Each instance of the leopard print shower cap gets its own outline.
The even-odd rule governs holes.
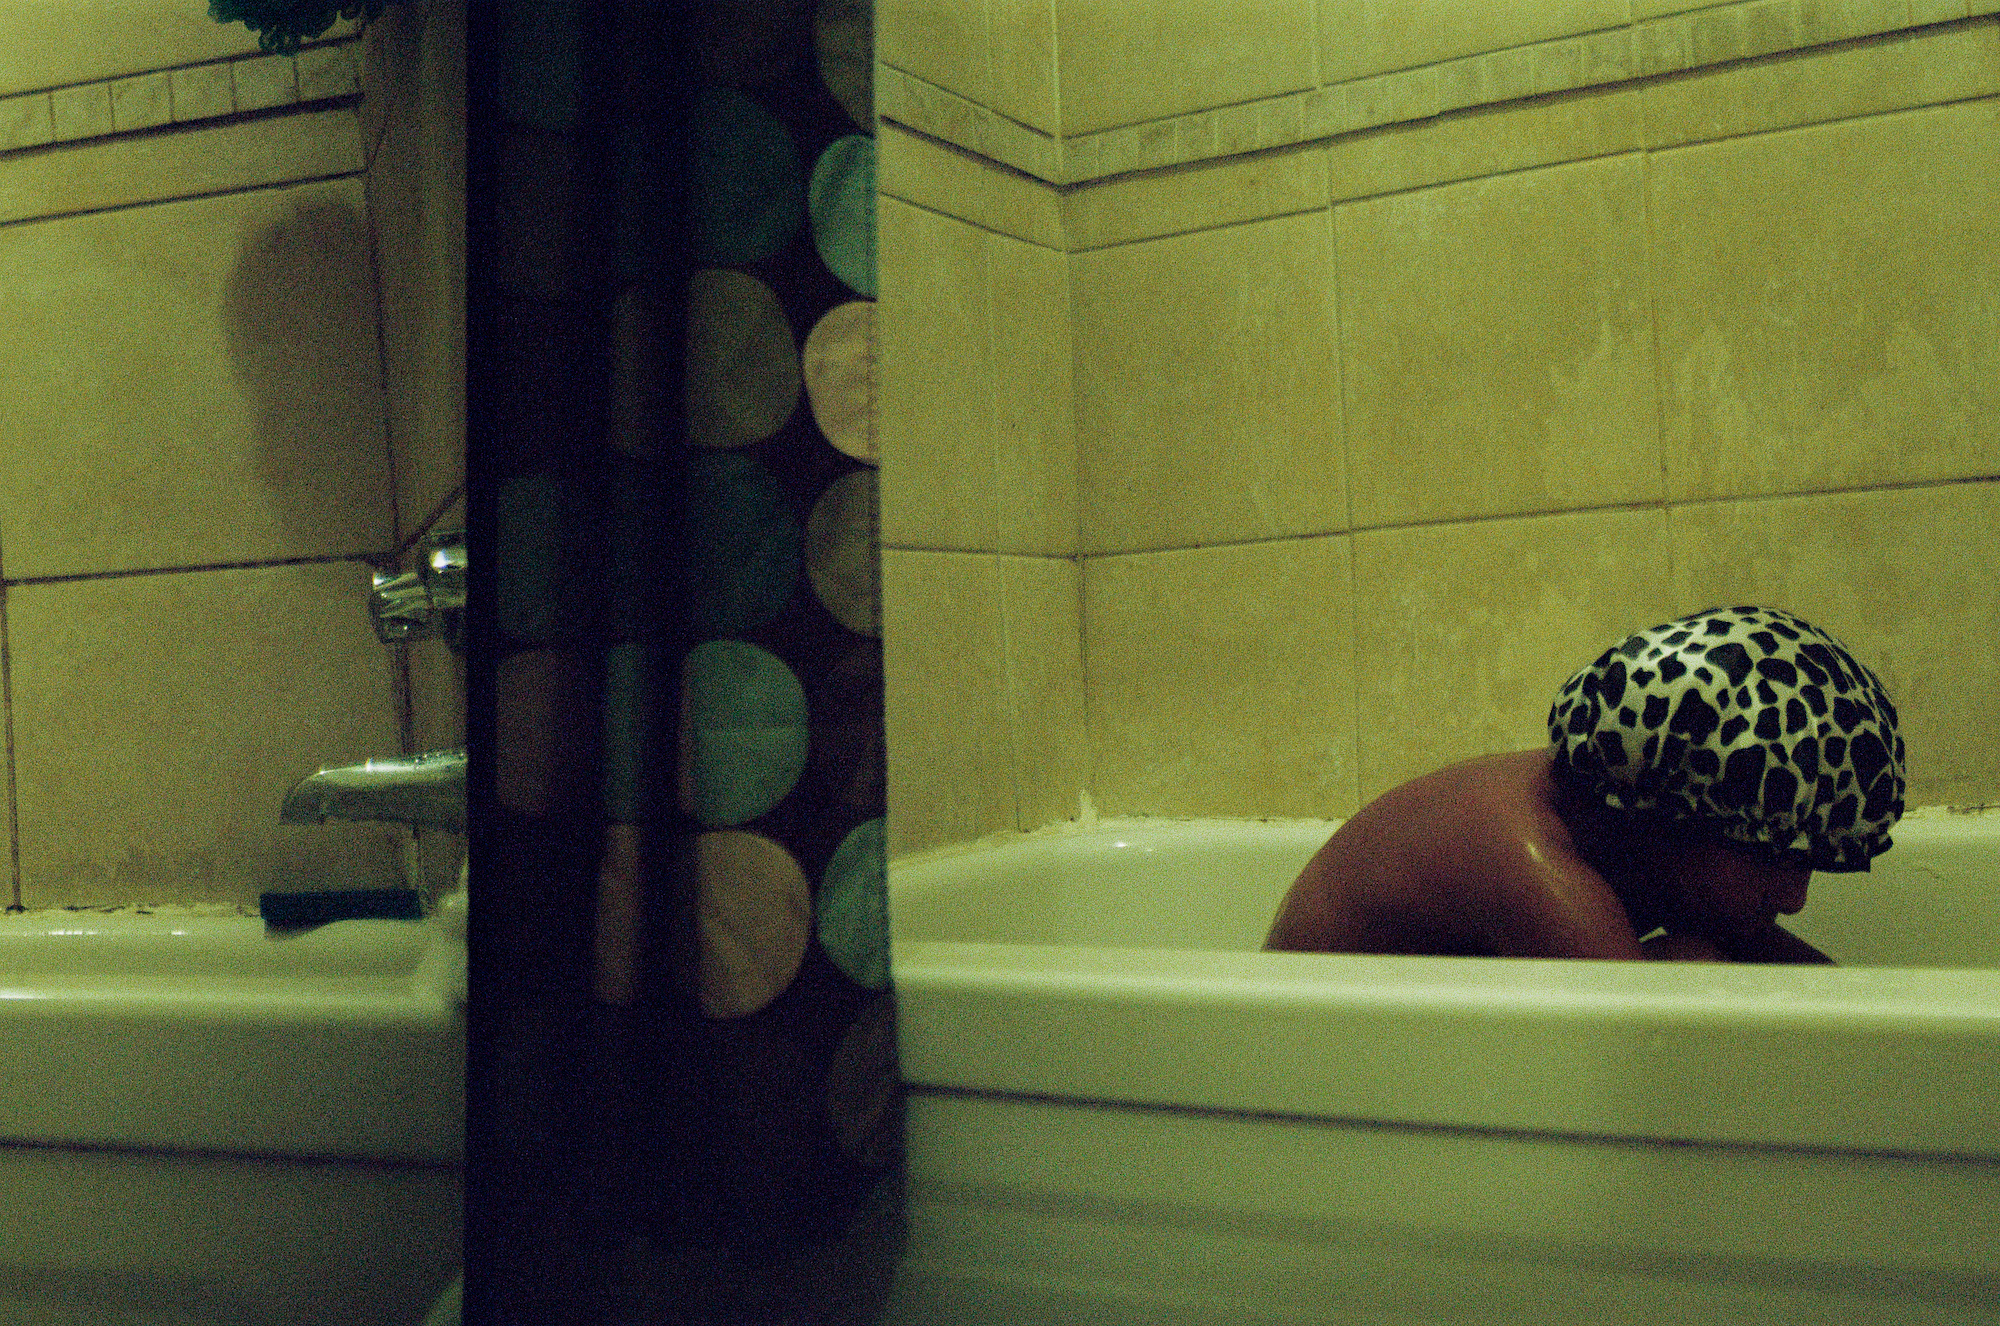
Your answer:
[[[1878,678],[1827,633],[1780,609],[1748,606],[1710,609],[1639,632],[1609,650],[1566,682],[1550,710],[1548,724],[1559,773],[1613,809],[1664,814],[1674,820],[1707,825],[1729,840],[1761,847],[1824,871],[1860,871],[1892,844],[1889,831],[1904,810],[1904,752],[1895,709]]]

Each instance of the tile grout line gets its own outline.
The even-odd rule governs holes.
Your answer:
[[[1640,108],[1640,148],[1642,235],[1650,341],[1650,371],[1655,391],[1654,414],[1656,458],[1659,477],[1659,503],[1665,547],[1665,571],[1664,598],[1669,605],[1674,600],[1676,580],[1676,554],[1674,509],[1667,456],[1666,429],[1667,374],[1663,356],[1660,323],[1660,271],[1658,233],[1654,208],[1654,181],[1651,125],[1643,101]]]
[[[1161,547],[1120,549],[1077,554],[1079,560],[1191,553],[1219,549],[1270,546],[1305,540],[1346,538],[1512,521],[1526,521],[1623,512],[1642,512],[1666,506],[1671,509],[1862,496],[1882,493],[2000,483],[2000,472],[1942,478],[1928,478],[1830,488],[1664,500],[1644,499],[1561,509],[1460,516],[1429,520],[1416,520],[1347,529],[1319,530],[1252,538],[1226,539]],[[1001,552],[990,550],[899,544],[890,547],[897,552],[950,556],[1016,556],[1066,559],[1058,555]]]
[[[285,558],[258,559],[239,562],[149,567],[0,578],[0,588],[9,588],[152,576],[238,570],[272,569],[293,566],[326,565],[348,562],[359,562],[372,566],[394,561],[390,554],[361,551],[356,552]]]
[[[373,158],[364,143],[362,178],[363,208],[366,214],[369,276],[373,299],[374,335],[391,536],[399,542],[394,555],[397,563],[414,540],[405,541],[398,469],[396,421],[391,407],[390,360],[387,343],[380,217],[374,192],[369,186],[373,179]],[[388,684],[397,727],[399,748],[403,754],[416,754],[414,692],[409,643],[397,640],[389,647]],[[416,877],[409,839],[404,838],[406,874]]]
[[[998,546],[1003,504],[998,497],[1002,473],[999,375],[998,314],[994,275],[994,251],[989,237],[980,242],[982,329],[986,355],[988,386],[984,407],[988,439],[986,460],[990,468],[987,489],[994,497],[993,524],[988,537]],[[991,578],[999,640],[999,658],[1007,724],[1008,782],[1012,803],[1012,827],[1018,831],[1025,828],[1022,783],[1024,759],[1020,699],[1004,571],[996,555],[985,571]]]
[[[11,604],[7,585],[0,581],[0,726],[4,727],[9,854],[11,883],[11,903],[7,911],[24,911],[18,808],[18,787],[11,671],[11,652],[8,626]]]
[[[148,198],[62,212],[47,213],[0,220],[0,229],[5,229],[191,201],[203,201],[268,190],[293,188],[354,178],[365,175],[366,167],[247,185],[242,185],[196,193]]]
[[[1325,209],[1329,257],[1328,294],[1332,307],[1333,367],[1338,379],[1341,466],[1347,532],[1345,554],[1349,673],[1352,795],[1349,816],[1359,810],[1362,791],[1362,746],[1360,716],[1362,709],[1362,671],[1357,626],[1359,611],[1357,559],[1354,540],[1356,475],[1350,429],[1350,406],[1344,347],[1344,305],[1340,298],[1340,256],[1337,209],[1330,204]]]

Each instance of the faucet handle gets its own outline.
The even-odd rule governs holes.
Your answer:
[[[453,648],[462,648],[462,614],[464,605],[467,561],[462,529],[429,535],[419,546],[423,555],[417,571],[374,574],[368,609],[379,639],[387,643],[444,636]]]

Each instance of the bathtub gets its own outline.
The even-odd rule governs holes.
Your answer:
[[[1335,823],[1130,821],[1064,827],[891,863],[890,901],[901,1062],[908,1089],[908,1245],[885,1321],[1179,1326],[1183,1323],[1845,1323],[2000,1323],[2000,813],[1914,812],[1870,875],[1819,876],[1793,929],[1849,965],[1828,968],[1259,953],[1278,899]]]
[[[0,1323],[23,1326],[415,1326],[459,1264],[463,1097],[462,937],[427,921],[343,921],[280,934],[253,916],[124,911],[39,911],[0,916]]]

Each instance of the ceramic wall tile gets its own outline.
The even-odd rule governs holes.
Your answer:
[[[1495,105],[1432,121],[1399,125],[1338,140],[1326,146],[1331,198],[1345,200],[1636,150],[1641,146],[1641,102],[1636,88],[1608,88],[1518,105]]]
[[[1030,177],[1034,183],[1054,183],[1062,181],[1059,142],[1052,135],[998,114],[987,116],[981,131],[987,155],[1005,165]]]
[[[45,145],[54,140],[52,99],[46,92],[10,97],[0,101],[0,152]]]
[[[0,460],[0,546],[10,578],[346,554],[383,548],[392,540],[373,283],[360,182],[350,178],[0,228],[1,428],[15,443]]]
[[[1018,827],[1013,740],[1014,711],[1010,690],[1000,575],[992,556],[883,550],[885,718],[888,765],[888,848],[891,858]]]
[[[1653,147],[1667,147],[1991,95],[2000,91],[2000,26],[1987,24],[1914,32],[1874,42],[1799,52],[1786,57],[1724,69],[1704,70],[1650,84],[1643,90],[1646,143]]]
[[[1025,830],[1076,817],[1089,774],[1090,748],[1085,719],[1083,687],[1081,569],[1075,559],[1004,557],[995,560],[1005,627],[1006,682],[1009,699],[1017,801],[1017,827]]]
[[[1668,484],[1675,499],[1790,492],[1992,474],[2000,460],[2000,342],[1992,334],[2000,277],[1990,259],[2000,241],[2000,177],[1989,167],[2000,132],[2000,103],[1988,99],[1657,153],[1652,162],[1650,212],[1655,233],[1662,406]]]
[[[994,494],[998,550],[1069,557],[1078,549],[1077,455],[1067,270],[1069,260],[1065,255],[998,235],[985,236],[990,284],[993,387]]]
[[[1835,42],[1906,27],[1910,21],[1910,0],[1797,0],[1802,38],[1811,43]]]
[[[267,55],[233,62],[230,67],[235,89],[235,102],[239,111],[264,110],[291,104],[300,99],[295,60],[290,56]]]
[[[58,142],[81,140],[110,134],[113,130],[112,108],[109,85],[100,83],[57,89],[51,93],[54,140]]]
[[[234,109],[234,84],[227,64],[217,63],[172,70],[169,74],[170,95],[174,121],[189,122],[231,114]]]
[[[1355,537],[1355,621],[1360,800],[1363,804],[1411,777],[1472,756],[1546,744],[1546,709],[1567,677],[1633,631],[1668,619],[1668,544],[1665,513],[1656,509],[1581,513],[1356,533]]]
[[[314,101],[353,95],[360,91],[355,45],[351,42],[305,48],[299,53],[295,60],[298,96],[301,101]]]
[[[1085,694],[1093,754],[1092,795],[1100,812],[1111,815],[1327,817],[1348,815],[1355,805],[1353,658],[1349,540],[1335,537],[1282,540],[1255,545],[1088,558],[1084,561]]]
[[[1138,7],[1125,0],[1057,0],[1058,93],[1064,137],[1305,90],[1316,86],[1314,0],[1270,0],[1247,6],[1192,3]]]
[[[1135,551],[1338,531],[1347,523],[1328,221],[1324,213],[1310,213],[1071,255],[1080,473],[1080,537],[1087,552]]]
[[[442,639],[432,639],[411,643],[408,652],[412,716],[413,747],[421,751],[465,746],[465,661],[462,655],[454,654]]]
[[[1627,0],[1540,0],[1536,3],[1467,4],[1460,0],[1318,0],[1322,77],[1328,81],[1340,81],[1620,26],[1627,21]]]
[[[201,132],[122,137],[50,153],[29,153],[0,162],[0,223],[335,175],[360,169],[359,137],[353,110],[339,109],[218,126]]]
[[[1326,154],[1316,147],[1298,147],[1229,161],[1207,162],[1080,187],[1063,195],[1064,225],[1072,250],[1088,249],[1286,215],[1324,207],[1328,201]]]
[[[1003,115],[1050,135],[1057,131],[1055,35],[1056,4],[1051,0],[987,0],[991,39],[991,106]]]
[[[383,324],[385,382],[402,536],[464,481],[465,211],[463,102],[442,101],[435,111],[426,103],[422,118],[391,126],[376,153],[367,178]]]
[[[1336,207],[1348,448],[1356,527],[1658,500],[1659,456],[1653,380],[1651,315],[1644,263],[1644,167],[1634,154],[1461,183]]]
[[[206,5],[169,3],[135,4],[130,0],[79,0],[59,5],[23,4],[0,6],[0,95],[98,81],[257,51],[257,36],[240,23],[220,24],[209,16]],[[327,32],[329,39],[353,33],[356,24],[342,21]]]
[[[991,551],[998,546],[991,331],[988,320],[991,285],[986,268],[987,234],[968,224],[885,197],[879,200],[881,292],[877,316],[883,543],[893,546]]]
[[[156,127],[172,120],[171,81],[168,73],[161,71],[117,81],[110,85],[110,94],[113,128],[121,133]]]
[[[876,61],[907,72],[980,105],[991,105],[993,88],[989,52],[990,35],[986,0],[876,0],[873,13]]]
[[[398,877],[395,829],[381,825],[279,825],[279,805],[291,783],[322,766],[395,753],[398,741],[388,658],[360,611],[371,573],[361,563],[326,563],[11,586],[7,604],[23,893],[27,905],[234,902],[253,907],[260,890],[395,885]]]
[[[1345,84],[1346,108],[1346,127],[1352,130],[1390,123],[1414,120],[1437,114],[1441,104],[1441,93],[1435,67],[1425,67],[1374,76]]]
[[[1792,610],[1836,636],[1881,678],[1898,708],[1908,756],[1909,804],[1984,804],[2000,801],[2000,760],[1990,736],[2000,728],[2000,652],[1990,646],[2000,627],[2000,484],[1987,482],[1761,500],[1735,500],[1674,508],[1671,517],[1676,613],[1721,603],[1766,603]]]
[[[1060,192],[1050,185],[909,132],[891,124],[883,124],[878,135],[880,193],[1019,239],[1052,248],[1065,248]]]

